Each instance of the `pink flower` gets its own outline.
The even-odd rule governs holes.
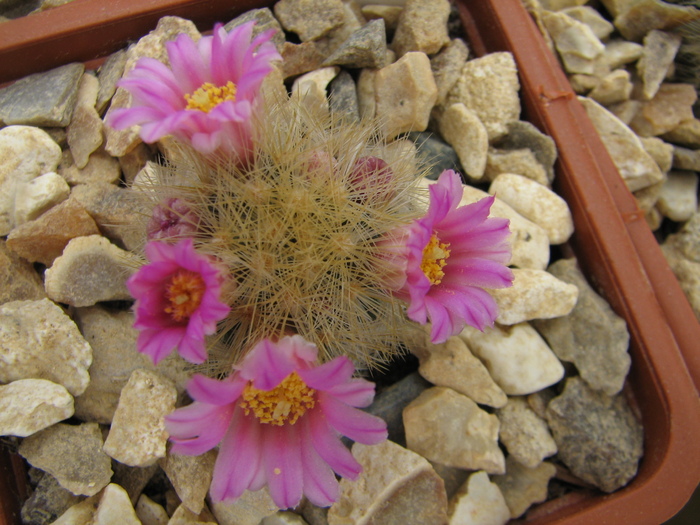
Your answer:
[[[445,170],[430,188],[430,203],[426,215],[415,221],[398,235],[401,243],[387,249],[392,263],[400,269],[401,274],[399,295],[408,302],[407,314],[410,319],[422,324],[431,323],[431,341],[436,344],[446,341],[448,337],[458,334],[467,324],[480,330],[492,325],[498,313],[496,303],[486,289],[507,287],[512,284],[513,274],[506,266],[512,253],[507,238],[510,234],[507,219],[487,217],[495,197],[488,197],[471,204],[458,207],[463,193],[463,188],[459,175],[451,170]]]
[[[198,254],[195,250],[191,239],[185,239],[175,244],[151,241],[146,245],[145,252],[150,263],[143,266],[127,281],[128,290],[136,300],[134,327],[140,331],[137,341],[137,351],[150,355],[156,364],[176,349],[185,360],[194,363],[203,363],[206,359],[205,336],[215,333],[217,323],[228,315],[230,307],[219,300],[222,278],[221,271],[210,257]]]
[[[189,236],[198,230],[199,219],[187,203],[178,198],[169,198],[164,203],[156,205],[153,210],[151,218],[146,227],[148,240],[163,239]]]
[[[365,444],[375,444],[387,438],[386,424],[380,419],[355,408],[368,406],[374,397],[374,385],[366,380],[353,378],[354,366],[346,356],[339,357],[317,366],[317,347],[297,335],[283,337],[277,342],[266,339],[257,343],[235,372],[222,382],[196,374],[188,384],[188,392],[195,402],[166,416],[166,427],[174,444],[172,452],[198,456],[220,443],[210,493],[213,501],[232,500],[241,496],[245,490],[257,491],[267,484],[273,500],[281,508],[296,507],[304,494],[315,505],[327,506],[337,499],[340,487],[333,472],[355,480],[362,468],[340,440],[340,434]]]
[[[215,27],[212,36],[202,37],[196,44],[189,36],[182,34],[166,45],[171,68],[152,58],[141,58],[134,68],[119,84],[133,95],[132,107],[114,110],[108,123],[118,130],[134,125],[141,125],[140,136],[145,142],[152,143],[167,135],[171,135],[190,144],[201,153],[224,152],[245,158],[251,147],[251,118],[262,81],[272,69],[270,62],[281,58],[270,40],[275,30],[264,32],[251,41],[254,22],[248,22],[233,29],[228,34],[220,24]]]

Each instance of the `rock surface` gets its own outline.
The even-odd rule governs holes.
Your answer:
[[[153,371],[138,369],[132,372],[129,380],[122,390],[117,408],[115,412],[109,434],[105,441],[104,450],[111,457],[127,465],[147,467],[166,455],[166,442],[168,437],[164,423],[164,417],[174,410],[177,392],[172,382]]]
[[[495,326],[482,332],[467,326],[459,335],[467,344],[470,349],[486,366],[495,382],[509,395],[524,395],[539,391],[560,381],[564,374],[564,367],[534,328],[527,323],[522,323],[511,326]]]
[[[64,387],[43,379],[22,379],[0,386],[0,435],[10,435],[24,437],[31,435],[58,422],[70,417],[74,414],[73,398]]]
[[[94,496],[108,484],[113,473],[110,459],[102,450],[103,443],[102,432],[96,423],[85,423],[78,425],[59,423],[23,440],[18,451],[30,464],[53,475],[62,486],[77,495]]]
[[[501,474],[505,472],[505,459],[497,443],[499,423],[496,417],[482,410],[469,398],[445,387],[434,387],[425,391],[404,409],[403,415],[406,434],[407,448],[432,461],[448,466],[471,470],[484,470],[490,473]]]
[[[643,430],[623,396],[619,395],[611,397],[603,393],[591,390],[582,379],[575,377],[567,379],[565,388],[561,395],[552,400],[547,407],[547,419],[558,447],[558,456],[571,470],[577,476],[606,492],[611,492],[627,484],[637,472],[638,463],[643,451]]]
[[[582,377],[594,390],[601,390],[611,396],[621,390],[630,366],[630,357],[628,352],[629,336],[624,320],[615,314],[610,307],[590,286],[578,268],[574,259],[562,259],[550,266],[549,271],[563,281],[574,284],[579,290],[579,300],[570,315],[556,319],[534,321],[535,326],[548,342],[551,348],[561,360],[574,363]]]
[[[446,522],[447,499],[442,479],[437,475],[426,459],[390,441],[370,446],[355,443],[352,448],[353,457],[364,467],[357,480],[353,482],[344,478],[340,480],[341,496],[328,510],[328,525],[349,525],[355,523],[423,523],[440,524]]]
[[[126,280],[135,271],[136,257],[132,253],[122,250],[100,235],[92,235],[84,237],[78,237],[69,241],[60,257],[56,258],[53,264],[45,273],[45,286],[47,294],[54,301],[77,307],[90,306],[102,301],[127,300],[133,299],[126,286]]]
[[[480,471],[472,474],[465,484],[450,502],[449,513],[449,525],[504,525],[509,521],[510,513],[503,495],[496,484],[490,481],[486,472]]]
[[[84,392],[89,382],[88,368],[92,361],[92,350],[80,333],[74,323],[59,306],[47,299],[33,301],[13,301],[0,306],[0,381],[7,382],[28,378],[45,379],[64,386],[75,397]]]
[[[541,464],[544,458],[554,455],[557,451],[557,447],[544,420],[539,417],[529,406],[524,397],[510,397],[507,404],[497,410],[496,414],[500,421],[499,436],[500,442],[508,449],[509,457],[528,468],[534,468]],[[506,467],[507,473],[510,468]]]

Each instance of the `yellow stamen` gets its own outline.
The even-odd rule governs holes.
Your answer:
[[[185,109],[202,111],[208,113],[215,107],[226,100],[235,100],[237,89],[236,85],[229,80],[225,86],[216,86],[210,83],[205,83],[191,94],[185,94],[184,98],[188,102]]]
[[[432,285],[440,284],[444,275],[443,269],[450,254],[449,243],[441,243],[436,234],[433,234],[423,251],[423,257],[421,265],[421,269],[428,278]]]
[[[168,304],[164,309],[177,323],[189,318],[200,305],[207,286],[199,273],[181,269],[176,272],[171,278],[165,289],[165,294]]]
[[[278,426],[288,423],[293,425],[305,412],[315,406],[315,390],[308,387],[296,372],[292,372],[276,387],[269,391],[257,389],[250,382],[243,391],[241,405],[247,416],[251,413],[262,423],[266,423]]]

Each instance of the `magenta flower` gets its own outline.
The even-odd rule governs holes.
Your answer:
[[[127,282],[128,289],[135,299],[135,318],[134,327],[140,331],[137,341],[137,350],[150,356],[156,364],[176,349],[185,360],[194,363],[203,363],[206,359],[205,336],[215,333],[217,323],[228,315],[230,307],[219,300],[223,280],[221,271],[212,258],[196,253],[191,239],[185,239],[175,244],[152,241],[145,246],[145,253],[150,262],[139,269]]]
[[[262,81],[272,69],[271,61],[282,59],[270,40],[275,30],[265,31],[251,41],[254,22],[248,22],[233,29],[228,34],[220,24],[214,27],[213,35],[203,37],[196,43],[184,33],[166,44],[170,68],[154,58],[141,58],[131,72],[118,84],[133,95],[132,107],[114,110],[108,123],[118,130],[134,125],[141,125],[141,138],[148,143],[152,143],[167,135],[171,135],[190,144],[201,153],[223,152],[245,158],[251,147],[251,120]]]
[[[222,382],[197,374],[188,383],[188,392],[195,402],[166,416],[166,427],[174,444],[172,452],[197,456],[220,444],[210,491],[213,501],[233,500],[241,496],[245,490],[257,491],[267,484],[273,500],[281,508],[296,507],[304,495],[317,506],[328,506],[339,497],[339,485],[333,472],[355,480],[362,468],[340,440],[340,434],[365,444],[375,444],[387,438],[385,421],[352,407],[366,407],[374,397],[374,385],[366,380],[353,378],[354,366],[346,356],[338,357],[324,364],[316,365],[317,347],[297,335],[284,337],[276,342],[266,339],[257,343],[234,373]]]
[[[496,303],[486,289],[509,287],[514,277],[506,265],[510,259],[511,253],[507,238],[510,233],[507,219],[487,217],[495,197],[488,197],[471,204],[458,207],[463,193],[463,188],[459,175],[451,170],[445,170],[430,188],[430,203],[426,215],[415,221],[398,235],[400,243],[388,248],[389,258],[401,274],[399,295],[408,302],[407,314],[410,319],[422,324],[431,323],[431,341],[436,344],[446,341],[448,337],[458,334],[467,324],[480,330],[492,325],[498,313]]]
[[[170,198],[163,203],[155,206],[150,219],[146,226],[147,238],[149,240],[164,239],[189,236],[196,232],[199,224],[199,218],[187,203],[178,198]]]

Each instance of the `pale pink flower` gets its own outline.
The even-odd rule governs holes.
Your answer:
[[[212,36],[202,37],[196,44],[188,35],[182,34],[166,45],[171,68],[152,58],[141,58],[133,69],[118,85],[129,91],[133,98],[132,107],[114,110],[107,122],[116,129],[124,129],[133,125],[141,125],[140,135],[145,142],[152,143],[167,135],[171,135],[191,145],[202,153],[224,152],[244,159],[251,149],[251,121],[262,81],[273,68],[270,61],[282,59],[270,40],[275,30],[265,31],[251,41],[254,22],[249,22],[232,29],[228,34],[220,24],[215,26]]]
[[[139,269],[127,282],[128,289],[136,301],[134,306],[135,318],[134,327],[140,331],[137,341],[137,350],[150,356],[156,364],[176,349],[183,358],[192,363],[202,363],[207,359],[205,336],[215,333],[217,323],[228,315],[230,307],[219,300],[223,278],[221,270],[209,256],[198,254],[195,250],[191,239],[185,239],[175,244],[153,241],[146,244],[145,253],[150,262]]]
[[[510,234],[507,219],[487,217],[495,197],[486,197],[474,203],[459,207],[463,189],[459,175],[451,170],[445,170],[436,183],[430,185],[430,203],[426,214],[395,235],[393,241],[386,242],[388,258],[397,271],[391,278],[399,288],[398,295],[408,302],[407,314],[410,319],[422,324],[431,323],[431,342],[440,343],[457,334],[468,324],[482,331],[487,326],[492,326],[498,312],[495,301],[486,289],[507,287],[512,284],[513,273],[506,265],[510,261],[511,251],[507,238]]]
[[[383,420],[355,408],[368,406],[374,397],[374,383],[353,376],[354,366],[346,356],[340,356],[322,365],[317,364],[317,347],[297,335],[283,337],[277,342],[266,339],[256,344],[232,375],[222,381],[195,374],[186,387],[195,402],[166,416],[166,427],[174,444],[172,452],[197,456],[220,444],[210,491],[213,501],[236,500],[247,490],[256,491],[267,485],[273,500],[281,508],[296,507],[304,494],[314,505],[328,506],[338,498],[340,488],[333,472],[355,480],[362,468],[339,438],[342,434],[363,444],[375,444],[387,438],[387,429]]]

